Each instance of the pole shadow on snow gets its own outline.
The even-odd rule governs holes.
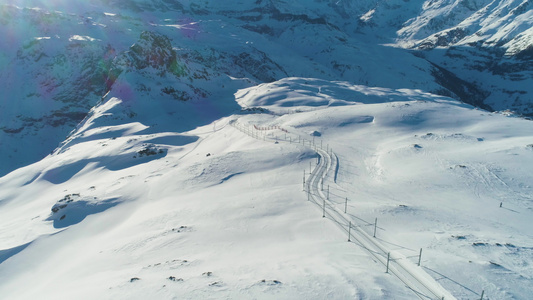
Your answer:
[[[501,208],[515,213],[519,213],[521,212],[508,208],[502,206]]]
[[[437,271],[432,269],[425,266],[422,266],[422,268],[426,269],[426,270],[438,275],[442,277],[441,278],[435,280],[438,281],[444,279],[445,279],[455,284],[472,293],[479,296],[480,294],[477,292],[460,283],[441,273]]]
[[[397,244],[390,242],[378,237],[374,237],[382,243],[391,245],[399,248],[397,249],[392,249],[393,250],[397,250],[399,249],[412,251],[415,252],[419,250],[408,248],[408,247]]]

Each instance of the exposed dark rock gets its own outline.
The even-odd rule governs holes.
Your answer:
[[[139,157],[156,155],[165,153],[165,150],[159,148],[154,145],[146,145],[143,149],[137,152],[139,156]]]
[[[2,128],[2,129],[5,133],[12,134],[16,134],[21,132],[24,128],[25,127],[21,127],[19,128]]]
[[[182,281],[184,280],[181,278],[177,278],[173,276],[169,276],[167,279],[171,281],[177,282]]]
[[[515,54],[515,57],[520,60],[527,62],[533,60],[533,45],[529,45],[527,48]],[[533,68],[527,68],[530,70]],[[532,1],[531,3],[533,3]]]
[[[273,285],[278,285],[282,284],[282,282],[278,280],[270,280],[262,279],[260,282],[260,284]]]
[[[67,207],[67,204],[57,204],[53,206],[52,209],[51,209],[53,213],[55,213],[59,211],[59,210],[64,208]]]
[[[259,80],[263,82],[272,82],[277,80],[283,77],[287,77],[288,75],[284,69],[279,65],[270,59],[267,54],[261,51],[257,50],[256,51],[246,52],[242,52],[237,56],[233,56],[233,63],[249,73]]]
[[[119,63],[118,69],[113,72],[114,74],[119,73],[120,65],[124,64],[126,65],[121,67],[129,67],[138,70],[142,70],[149,67],[159,70],[159,75],[162,76],[169,73],[179,77],[184,76],[189,73],[186,66],[178,60],[176,52],[172,47],[170,40],[167,36],[155,32],[147,31],[143,31],[140,36],[139,40],[135,44],[131,46],[129,51],[125,53],[125,57],[120,60]]]
[[[172,87],[165,87],[160,90],[165,94],[172,96],[173,99],[183,101],[187,101],[191,99],[191,96],[185,91],[181,91],[177,90]]]

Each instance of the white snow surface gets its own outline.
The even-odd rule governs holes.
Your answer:
[[[330,193],[328,204],[370,236],[377,217],[376,241],[393,253],[394,263],[402,264],[459,299],[479,299],[483,291],[485,299],[527,299],[533,292],[533,260],[532,209],[533,123],[524,119],[480,110],[451,99],[414,90],[374,88],[312,78],[289,78],[239,91],[225,102],[237,101],[243,110],[199,125],[194,130],[184,125],[190,116],[161,114],[155,131],[152,114],[138,115],[134,122],[116,123],[108,121],[121,112],[122,98],[113,96],[102,102],[59,149],[39,162],[13,171],[0,179],[0,298],[11,299],[414,299],[418,297],[357,242],[348,242],[346,231],[331,217],[322,218],[322,207],[313,204],[303,190],[303,180],[317,164],[317,155],[310,143],[332,151],[337,160],[324,179]],[[200,99],[182,105],[188,115],[187,106],[199,106]],[[233,122],[242,126],[256,139],[229,124]],[[421,266],[416,265],[422,248]]]

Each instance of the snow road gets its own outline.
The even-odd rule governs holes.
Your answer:
[[[319,156],[318,162],[306,180],[304,176],[304,190],[307,194],[307,199],[320,207],[324,218],[328,218],[348,234],[348,242],[353,242],[367,251],[374,259],[385,267],[386,272],[394,275],[404,283],[419,299],[457,299],[433,279],[430,275],[407,259],[403,254],[390,250],[363,229],[367,224],[360,224],[353,217],[338,209],[335,203],[331,202],[329,198],[329,185],[325,190],[324,181],[329,177],[335,178],[335,174],[332,174],[332,170],[338,170],[337,158],[328,144],[324,150],[323,143],[315,143],[315,139],[311,140],[302,139],[300,136],[296,137],[288,130],[278,127],[271,129],[262,129],[255,126],[247,126],[240,124],[236,120],[232,120],[229,124],[244,133],[258,140],[301,144],[308,147],[315,151]],[[279,135],[271,131],[283,131]]]

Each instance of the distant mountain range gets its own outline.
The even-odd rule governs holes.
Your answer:
[[[417,89],[454,98],[491,111],[509,110],[524,116],[533,116],[533,4],[529,1],[448,0],[436,1],[407,1],[399,0],[377,1],[238,1],[230,5],[221,1],[184,1],[170,0],[148,1],[121,1],[99,0],[74,2],[65,1],[11,0],[0,4],[0,36],[2,40],[0,55],[0,87],[2,94],[0,105],[0,147],[2,151],[1,175],[40,159],[52,151],[80,126],[98,103],[116,95],[151,104],[159,103],[161,112],[179,115],[183,108],[182,102],[192,101],[207,109],[212,109],[214,119],[220,112],[239,108],[231,101],[237,89],[295,76],[347,81],[354,84],[376,87]],[[147,111],[135,105],[123,104],[122,118],[132,120]],[[207,108],[205,103],[221,107]]]

